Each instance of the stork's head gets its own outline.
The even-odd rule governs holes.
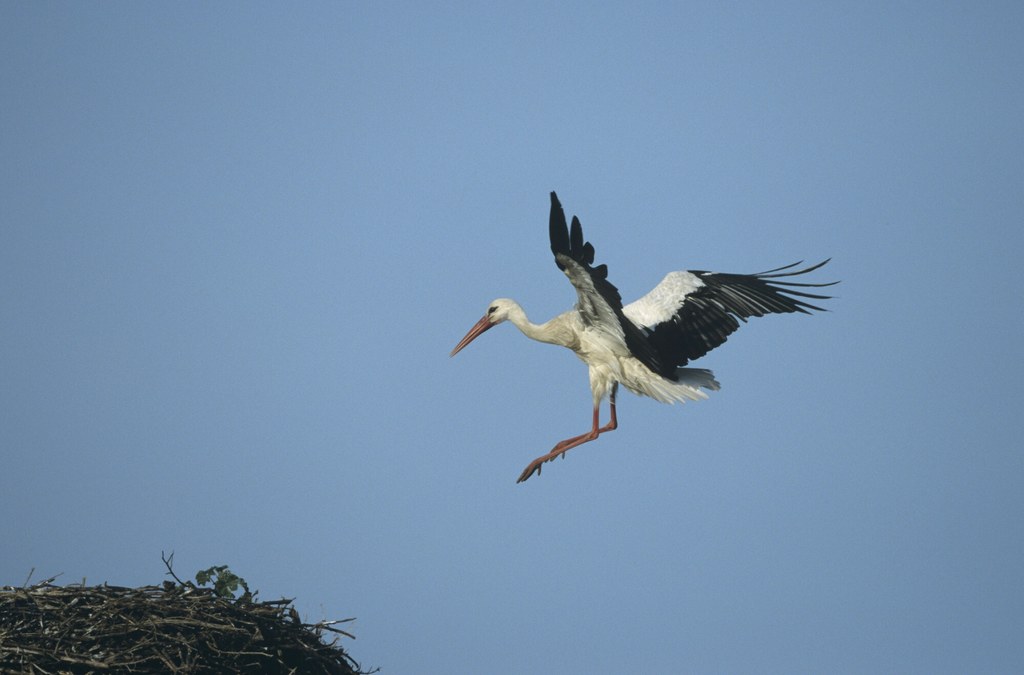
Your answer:
[[[519,306],[512,300],[502,298],[492,301],[489,305],[487,311],[481,319],[475,324],[450,353],[452,357],[464,348],[477,337],[494,326],[508,319],[510,313]]]

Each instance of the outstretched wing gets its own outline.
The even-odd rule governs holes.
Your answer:
[[[619,291],[607,278],[607,266],[603,264],[593,267],[594,249],[590,242],[585,242],[579,219],[574,216],[570,229],[556,193],[552,191],[549,225],[550,243],[556,264],[566,275],[576,289],[578,297],[577,309],[585,325],[620,337],[629,351],[654,372],[666,374],[674,369],[663,365],[656,350],[650,345],[644,332],[623,313],[623,304]]]
[[[826,311],[802,299],[825,300],[831,296],[808,293],[795,288],[831,286],[839,282],[819,283],[805,283],[777,280],[813,272],[830,261],[825,261],[803,269],[791,270],[801,262],[755,274],[731,274],[702,271],[682,271],[670,273],[647,295],[622,309],[626,317],[644,328],[647,341],[656,352],[661,362],[672,367],[682,366],[719,346],[750,317],[774,313]]]

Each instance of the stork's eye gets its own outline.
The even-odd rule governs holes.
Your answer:
[[[494,313],[497,309],[497,307],[496,306],[492,306],[488,309],[488,313],[489,315]]]

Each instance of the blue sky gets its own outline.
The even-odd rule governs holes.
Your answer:
[[[267,598],[292,597],[307,620],[356,616],[351,654],[386,673],[837,672],[1010,672],[1024,669],[1024,464],[1019,431],[1023,318],[1018,270],[1024,202],[1024,11],[1018,3],[514,3],[324,3],[6,3],[0,6],[0,452],[0,585],[62,573],[61,581],[142,585],[162,581],[161,551],[174,551],[179,575],[226,563]],[[538,322],[570,307],[575,294],[551,260],[546,233],[549,190],[578,217],[627,302],[677,268],[750,273],[802,259],[835,258],[820,278],[843,280],[826,314],[754,320],[696,365],[714,369],[723,389],[700,403],[672,407],[622,394],[618,429],[516,486],[525,463],[591,423],[586,370],[568,351],[529,342],[509,326],[494,329],[452,360],[447,353],[496,296],[515,297]]]

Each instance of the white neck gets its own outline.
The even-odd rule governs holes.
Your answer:
[[[528,338],[542,342],[564,346],[569,346],[566,333],[562,325],[561,317],[556,317],[542,324],[535,324],[530,321],[521,306],[514,304],[509,311],[507,320],[519,329]]]

